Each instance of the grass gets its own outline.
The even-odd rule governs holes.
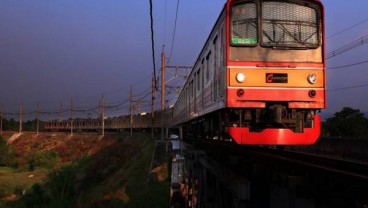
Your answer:
[[[85,164],[87,166],[92,167],[99,163],[100,156],[104,155],[102,158],[110,161],[102,171],[109,172],[106,170],[110,169],[114,170],[108,177],[101,179],[101,181],[90,188],[83,190],[83,194],[80,198],[81,204],[85,204],[89,208],[93,203],[93,207],[168,207],[169,199],[169,183],[166,181],[160,183],[156,182],[148,183],[148,176],[152,154],[154,149],[154,141],[148,139],[147,135],[139,134],[133,138],[127,139],[116,145],[104,153],[101,152],[97,157],[98,159],[92,158],[93,162]],[[95,175],[93,176],[86,176],[90,182],[94,178],[99,178]],[[117,151],[117,159],[113,156],[115,151]],[[94,201],[90,203],[90,199],[94,199]],[[86,171],[89,167],[84,167]],[[97,171],[95,174],[99,174]]]
[[[18,172],[16,169],[4,167],[0,167],[0,198],[3,199],[14,194],[18,194],[23,193],[23,190],[26,190],[26,192],[31,188],[33,184],[37,183],[41,183],[47,178],[48,170],[46,169],[38,169],[34,171],[30,172],[31,171],[26,171]]]
[[[93,137],[88,139],[88,135],[78,136],[68,140],[63,137],[57,138],[39,138],[33,142],[38,144],[36,149],[46,156],[45,151],[55,152],[58,158],[56,166],[56,170],[49,167],[49,169],[37,167],[31,172],[24,168],[13,169],[9,168],[0,168],[0,207],[30,207],[30,203],[34,207],[49,207],[53,205],[53,201],[57,200],[61,203],[57,206],[69,205],[73,207],[145,207],[169,207],[169,185],[167,174],[160,177],[167,179],[159,182],[148,182],[148,175],[154,147],[154,141],[150,138],[150,134],[135,134],[132,138],[125,134],[120,133],[114,136],[105,137],[100,141]],[[27,195],[16,202],[4,205],[4,197],[13,195],[20,196],[25,188]],[[46,193],[37,195],[31,187],[36,183],[41,184],[38,193]],[[24,149],[24,143],[28,146],[29,142],[18,141],[18,150]],[[35,154],[35,162],[39,161],[39,154]],[[51,141],[58,145],[49,146]],[[43,205],[37,204],[33,204],[41,201]],[[60,193],[66,193],[62,197]],[[28,153],[35,151],[31,149]],[[166,163],[161,166],[166,167]],[[70,187],[66,191],[65,187]]]

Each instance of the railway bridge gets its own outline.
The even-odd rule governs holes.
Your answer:
[[[308,147],[287,147],[282,150],[275,148],[256,146],[236,146],[228,143],[216,142],[205,140],[199,142],[188,144],[179,139],[168,140],[169,144],[175,144],[171,149],[172,166],[171,203],[173,207],[214,207],[219,208],[262,207],[266,208],[305,207],[311,208],[324,207],[358,207],[363,208],[368,206],[368,163],[358,159],[367,158],[368,141],[354,141],[361,147],[354,149],[361,157],[349,157],[341,148],[340,144],[330,147],[330,150],[334,149],[334,155],[326,151],[322,153],[320,148],[326,148],[326,143],[335,144],[327,139],[321,139],[316,145]]]

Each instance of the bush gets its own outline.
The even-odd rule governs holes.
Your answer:
[[[0,166],[3,166],[14,167],[16,163],[15,159],[14,152],[10,149],[5,140],[0,136]]]
[[[29,158],[28,164],[28,168],[31,172],[32,171],[37,167],[42,167],[50,169],[52,169],[56,167],[58,160],[58,156],[56,152],[34,152]]]

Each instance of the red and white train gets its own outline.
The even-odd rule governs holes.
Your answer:
[[[233,139],[237,144],[246,145],[260,144],[265,145],[302,145],[315,143],[320,134],[320,117],[317,112],[326,107],[325,52],[324,11],[322,3],[317,0],[228,0],[225,5],[196,61],[194,66],[176,103],[173,108],[173,121],[175,125],[182,126],[189,137],[194,137],[222,139]]]

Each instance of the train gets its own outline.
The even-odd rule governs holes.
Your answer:
[[[316,0],[228,0],[225,5],[198,57],[193,68],[173,109],[173,120],[176,125],[183,126],[185,131],[190,137],[211,138],[222,140],[227,137],[241,145],[305,145],[315,143],[321,132],[319,111],[326,107],[325,53],[324,10],[322,3]]]
[[[239,145],[308,145],[316,143],[321,131],[321,118],[318,112],[326,107],[326,81],[324,9],[322,2],[318,0],[228,0],[225,4],[200,53],[173,107],[168,109],[165,117],[170,125],[183,127],[184,138],[193,138],[232,141]]]
[[[102,115],[99,116],[99,118],[77,118],[64,120],[62,119],[49,120],[44,122],[44,130],[51,132],[59,132],[70,131],[72,126],[73,131],[86,132],[93,132],[102,131],[102,127],[105,131],[116,132],[120,132],[132,129],[132,130],[137,131],[148,131],[152,129],[159,130],[162,126],[166,127],[170,127],[172,124],[172,108],[169,108],[162,111],[161,110],[155,111],[152,116],[152,113],[141,113],[129,115],[125,115],[117,117],[105,117],[102,122]]]

